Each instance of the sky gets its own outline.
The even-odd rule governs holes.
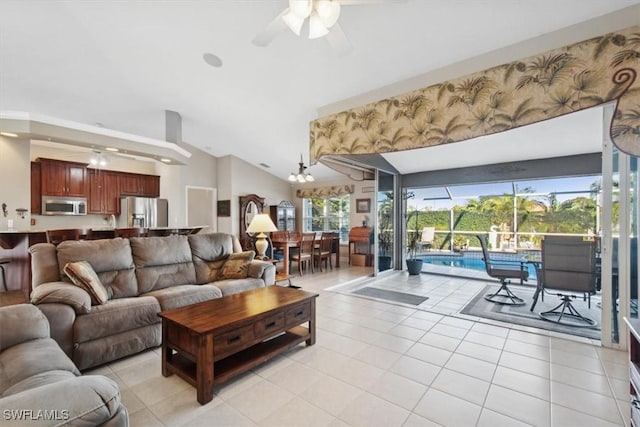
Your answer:
[[[448,188],[454,200],[450,200],[445,187],[410,189],[416,196],[408,201],[408,205],[421,210],[427,208],[431,210],[449,209],[455,205],[465,205],[467,200],[475,198],[480,195],[502,195],[506,193],[512,194],[512,182],[507,182],[498,183],[452,186]],[[590,197],[591,185],[595,182],[601,182],[601,176],[578,177],[516,181],[516,192],[522,192],[526,188],[531,188],[534,193],[569,192],[576,192],[573,194],[557,194],[556,199],[560,202],[580,196]],[[546,200],[542,197],[536,198],[540,200]]]

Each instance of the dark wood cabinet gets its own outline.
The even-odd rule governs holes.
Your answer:
[[[41,205],[42,201],[41,194],[41,167],[40,163],[36,162],[31,162],[31,183],[30,181],[31,189],[31,214],[41,214]]]
[[[48,159],[38,159],[41,171],[41,195],[48,196],[62,196],[87,197],[88,191],[87,181],[86,177],[87,173],[87,165],[80,163],[70,162]]]
[[[125,173],[120,173],[120,189],[123,196],[159,197],[160,189],[159,180],[159,176]]]
[[[120,214],[120,205],[119,200],[120,196],[119,179],[119,175],[117,172],[89,169],[88,173],[89,179],[88,214]]]
[[[50,159],[39,158],[36,162],[31,162],[31,214],[41,214],[41,207],[42,196],[87,197],[87,214],[120,214],[120,196],[160,197],[160,176],[93,169],[88,169],[86,164]]]
[[[629,385],[631,405],[630,406],[630,424],[634,427],[640,427],[640,320],[635,318],[623,318],[629,329],[629,341],[628,345],[629,365]]]
[[[143,196],[150,197],[159,197],[160,193],[160,177],[151,175],[143,175],[141,179],[142,182]]]
[[[270,206],[269,209],[270,216],[272,220],[278,229],[282,231],[295,231],[295,206],[293,202],[289,201],[281,201],[278,205]]]

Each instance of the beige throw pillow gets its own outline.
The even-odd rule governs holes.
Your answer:
[[[227,259],[219,274],[218,278],[219,280],[230,279],[239,279],[246,278],[248,275],[249,266],[255,257],[255,251],[244,251],[246,252],[232,253]]]
[[[73,284],[87,291],[91,297],[92,305],[100,305],[106,303],[109,299],[107,290],[101,282],[90,263],[83,261],[68,263],[64,266],[63,272],[72,280]]]

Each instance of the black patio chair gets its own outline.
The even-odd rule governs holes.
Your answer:
[[[573,326],[594,326],[598,323],[594,319],[581,315],[572,304],[571,300],[580,297],[587,301],[590,309],[590,296],[596,292],[596,244],[592,241],[584,241],[581,237],[565,236],[547,236],[542,242],[542,247],[541,251],[542,263],[540,270],[540,286],[543,292],[550,293],[549,290],[562,291],[555,293],[561,299],[561,303],[549,311],[539,313],[540,317],[548,321]],[[538,292],[536,292],[536,298],[533,303],[532,310],[537,300]]]
[[[517,279],[521,281],[526,281],[529,275],[528,270],[520,265],[511,264],[505,261],[496,261],[491,259],[487,247],[486,236],[482,235],[477,235],[481,245],[487,274],[492,277],[499,279],[501,283],[500,288],[494,293],[485,295],[485,299],[494,303],[509,305],[524,305],[525,301],[521,298],[515,295],[508,287],[511,279]]]

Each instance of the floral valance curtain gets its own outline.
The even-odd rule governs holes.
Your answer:
[[[296,196],[299,198],[305,198],[326,199],[343,196],[354,192],[354,185],[341,185],[339,186],[332,186],[322,187],[303,189],[298,189],[296,192]]]
[[[462,77],[315,120],[310,123],[310,151],[313,164],[323,156],[349,154],[384,153],[427,147],[456,142],[495,133],[545,120],[612,101],[617,101],[617,109],[611,127],[611,138],[619,149],[631,155],[640,156],[640,82],[636,79],[640,65],[640,26],[636,26]]]

